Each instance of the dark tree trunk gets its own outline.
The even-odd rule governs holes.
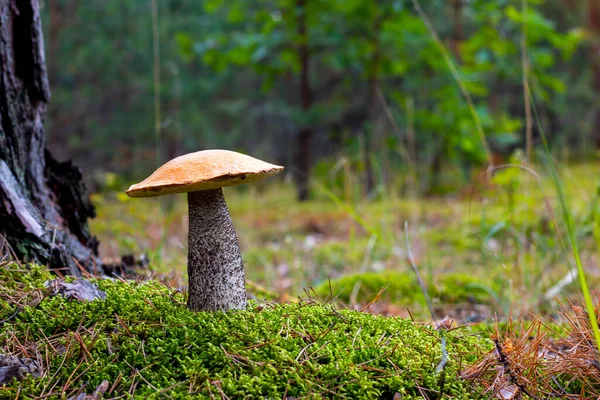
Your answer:
[[[377,10],[371,32],[371,36],[370,40],[373,51],[368,67],[367,78],[367,90],[364,107],[368,112],[368,117],[369,123],[360,130],[363,137],[363,143],[364,147],[363,162],[365,167],[364,188],[365,194],[368,198],[375,188],[375,176],[372,161],[372,157],[374,154],[374,143],[377,142],[375,124],[378,112],[381,106],[378,101],[379,75],[379,71],[382,55],[382,51],[379,39],[380,30],[385,18],[385,13]],[[375,5],[380,7],[380,0],[375,0]]]
[[[310,81],[309,67],[310,65],[310,51],[308,41],[307,29],[306,0],[297,0],[296,8],[298,13],[298,34],[301,42],[298,47],[298,55],[301,66],[299,88],[302,109],[305,113],[309,111],[313,103],[313,96]],[[297,145],[295,151],[295,168],[294,173],[298,194],[298,200],[303,201],[307,200],[309,195],[309,184],[310,164],[312,144],[313,128],[304,122],[305,125],[299,131],[297,137]]]
[[[460,45],[464,40],[463,17],[463,0],[452,0],[451,6],[452,6],[451,16],[453,21],[453,30],[451,38],[451,49],[457,64],[461,63]],[[429,192],[434,192],[440,189],[441,179],[441,174],[448,149],[448,138],[445,136],[441,136],[439,145],[435,148],[430,167],[430,172],[431,178],[429,186]],[[469,168],[469,164],[463,162],[462,167],[466,172]]]
[[[440,189],[441,181],[441,175],[443,166],[443,162],[446,155],[447,149],[447,139],[444,135],[440,140],[440,144],[436,149],[431,162],[430,169],[430,173],[431,177],[428,192],[432,194],[436,192]]]
[[[461,62],[460,45],[464,40],[463,17],[463,0],[453,0],[453,25],[452,46],[452,50],[456,59],[459,63]]]
[[[57,162],[45,148],[44,121],[50,95],[46,65],[38,0],[0,0],[0,217],[0,232],[18,257],[26,261],[36,261],[54,268],[66,268],[67,272],[78,276],[81,267],[90,270],[100,266],[97,257],[97,241],[90,234],[87,227],[87,219],[94,216],[94,209],[87,196],[79,170],[70,163]]]

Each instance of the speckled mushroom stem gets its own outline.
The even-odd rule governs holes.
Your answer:
[[[188,193],[189,222],[189,236],[188,265],[189,289],[188,308],[193,311],[211,311],[237,309],[244,309],[247,303],[244,270],[236,235],[221,188],[209,190],[192,192]]]

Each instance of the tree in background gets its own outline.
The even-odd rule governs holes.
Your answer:
[[[425,191],[439,187],[443,166],[449,162],[460,164],[468,178],[470,166],[484,164],[486,157],[474,120],[474,111],[488,137],[500,151],[524,143],[523,110],[522,40],[525,40],[533,88],[544,116],[551,116],[553,98],[564,91],[564,82],[553,74],[559,57],[565,62],[573,54],[580,37],[576,32],[561,33],[539,10],[539,2],[532,2],[525,17],[522,10],[509,3],[493,1],[453,2],[448,9],[452,23],[439,33],[443,41],[448,38],[461,83],[473,100],[472,106],[466,102],[443,54],[427,27],[423,17],[402,1],[307,1],[300,4],[290,1],[236,2],[226,4],[219,0],[208,2],[207,12],[231,22],[222,32],[201,42],[199,55],[211,66],[249,67],[260,73],[272,95],[285,100],[290,92],[286,88],[286,79],[301,82],[295,102],[287,104],[289,110],[297,109],[301,99],[310,98],[310,107],[300,108],[300,120],[290,119],[300,132],[331,134],[331,126],[351,132],[350,142],[359,140],[361,169],[365,172],[365,194],[375,189],[373,165],[386,165],[387,154],[406,141],[404,130],[391,136],[391,126],[407,126],[406,104],[414,104],[414,128],[418,135],[419,160],[412,160],[430,169],[422,172]],[[297,157],[295,166],[302,176],[308,176],[307,167],[311,152],[303,135],[297,135],[299,153],[305,155],[303,165]],[[387,121],[382,111],[390,100],[394,121]],[[299,184],[300,199],[306,198],[306,182]],[[349,116],[354,116],[352,126],[342,123]],[[309,63],[303,63],[302,54],[310,54]],[[305,79],[310,66],[314,79]],[[325,81],[328,91],[318,89]],[[308,20],[308,28],[300,25]]]
[[[217,1],[206,2],[205,7],[206,11],[227,21],[226,28],[214,33],[196,47],[197,53],[210,65],[218,71],[231,65],[238,67],[251,67],[261,76],[263,89],[276,91],[282,101],[277,108],[289,116],[294,127],[293,156],[293,165],[291,169],[297,185],[299,200],[307,200],[309,193],[309,182],[315,125],[319,123],[318,109],[315,105],[315,92],[313,72],[331,45],[326,40],[331,29],[331,7],[334,2],[327,2],[319,0],[287,0],[252,3],[240,0],[231,2]]]
[[[486,158],[474,120],[474,111],[489,139],[503,152],[523,145],[525,132],[521,42],[525,30],[529,77],[541,124],[556,140],[581,145],[591,137],[590,111],[594,108],[590,56],[577,47],[582,36],[580,27],[587,23],[579,7],[565,7],[566,0],[528,1],[527,16],[523,16],[522,1],[491,0],[421,2],[425,12],[457,68],[458,76],[471,96],[474,110],[467,102],[424,20],[409,1],[387,0],[253,0],[167,0],[157,2],[161,64],[161,138],[155,139],[153,132],[152,23],[149,1],[129,0],[109,4],[100,0],[77,2],[57,0],[45,12],[52,38],[48,58],[56,96],[50,111],[50,142],[61,155],[73,154],[77,162],[100,166],[131,176],[155,168],[159,149],[166,157],[210,147],[224,147],[246,151],[289,166],[296,179],[300,199],[308,197],[308,178],[314,174],[330,173],[338,155],[348,161],[351,172],[363,178],[362,195],[373,197],[383,189],[405,184],[396,177],[417,166],[421,192],[436,192],[443,184],[445,167],[459,168],[468,179],[471,167],[485,164]]]

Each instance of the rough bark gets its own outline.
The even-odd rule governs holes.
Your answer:
[[[17,256],[25,261],[36,261],[54,268],[63,268],[72,274],[79,275],[81,267],[92,270],[100,266],[97,257],[97,242],[90,234],[87,227],[87,219],[94,216],[94,209],[86,195],[79,170],[70,163],[57,162],[45,148],[44,121],[50,95],[38,0],[0,0],[0,233],[7,241]]]
[[[245,278],[241,255],[238,245],[237,238],[223,194],[222,189],[218,189],[193,192],[188,193],[189,223],[188,275],[189,285],[188,308],[193,311],[226,311],[232,309],[245,309],[247,301],[245,286]]]
[[[298,0],[296,9],[299,13],[298,18],[298,35],[300,39],[300,43],[298,47],[298,55],[300,62],[300,74],[299,91],[302,109],[305,113],[309,111],[313,104],[313,93],[310,81],[310,59],[311,55],[308,42],[306,14],[306,0]],[[298,197],[299,201],[304,201],[308,199],[309,193],[309,182],[313,129],[310,125],[305,125],[298,131],[295,159],[295,169],[294,174],[297,187]]]

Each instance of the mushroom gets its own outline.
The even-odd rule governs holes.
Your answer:
[[[167,162],[141,183],[132,185],[126,193],[131,197],[152,197],[175,193],[188,193],[189,230],[188,239],[188,275],[189,285],[188,308],[193,311],[209,311],[237,309],[244,309],[247,303],[244,270],[236,235],[221,187],[256,181],[280,172],[283,167],[267,163],[247,155],[225,150],[205,150],[184,155]]]

